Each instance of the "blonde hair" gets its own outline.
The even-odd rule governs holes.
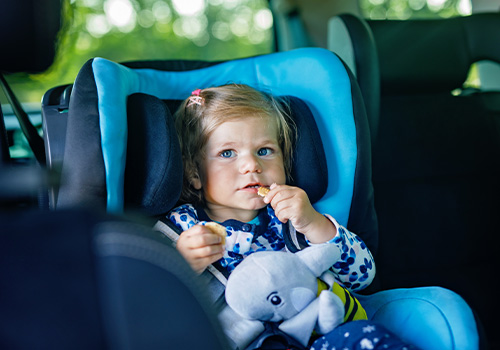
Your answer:
[[[205,146],[211,133],[220,125],[225,122],[246,117],[267,116],[277,123],[278,129],[278,140],[283,156],[286,175],[290,178],[292,158],[292,147],[295,137],[295,128],[287,110],[289,109],[288,103],[283,99],[276,98],[265,92],[259,91],[249,86],[241,84],[230,84],[222,86],[208,88],[201,90],[195,90],[191,96],[184,101],[174,115],[175,123],[181,146],[184,172],[184,181],[180,201],[186,203],[203,203],[202,190],[196,190],[191,184],[191,180],[199,176],[198,169],[204,156]]]

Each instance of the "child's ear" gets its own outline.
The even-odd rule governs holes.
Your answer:
[[[199,190],[201,190],[202,186],[201,180],[199,176],[198,172],[194,172],[191,177],[190,179],[190,183],[194,189]]]

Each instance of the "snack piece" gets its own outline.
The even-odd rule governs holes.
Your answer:
[[[269,193],[270,189],[266,187],[259,187],[258,191],[258,195],[264,197]]]
[[[222,240],[222,244],[225,244],[226,234],[226,228],[222,225],[219,224],[215,222],[208,222],[204,225],[207,227],[214,233],[220,236]]]

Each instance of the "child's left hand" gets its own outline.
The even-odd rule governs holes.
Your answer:
[[[308,197],[304,190],[297,187],[285,185],[278,185],[274,184],[270,188],[270,192],[264,198],[264,202],[270,204],[274,210],[277,217],[281,222],[286,223],[289,219],[297,231],[305,235],[308,240],[312,243],[323,243],[331,239],[336,236],[337,232],[335,225],[327,218],[315,210],[310,202]]]

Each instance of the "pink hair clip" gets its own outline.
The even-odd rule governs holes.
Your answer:
[[[188,99],[189,101],[186,107],[188,107],[194,104],[201,106],[203,102],[203,97],[200,96],[201,90],[202,89],[197,89],[192,92],[190,97]]]

